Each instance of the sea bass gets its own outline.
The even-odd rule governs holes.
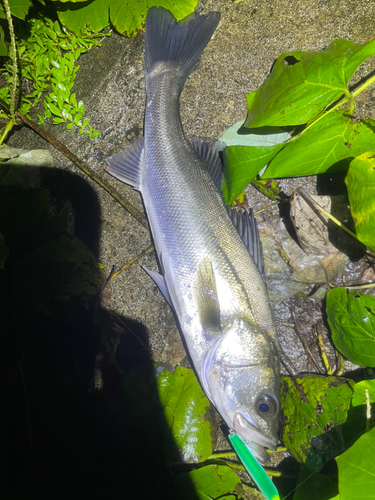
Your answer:
[[[277,338],[266,287],[262,274],[262,256],[256,225],[252,215],[234,213],[229,216],[220,191],[222,171],[219,153],[223,145],[202,139],[189,142],[184,136],[179,109],[179,98],[185,82],[217,27],[220,17],[219,13],[204,15],[193,15],[177,23],[170,11],[154,6],[147,13],[145,33],[145,67],[147,99],[144,130],[146,136],[135,139],[126,150],[107,159],[109,173],[141,192],[148,218],[162,274],[146,270],[156,283],[175,313],[193,365],[205,392],[232,431],[236,432],[259,459],[266,462],[268,455],[265,448],[275,449],[277,441],[279,405],[279,360]]]

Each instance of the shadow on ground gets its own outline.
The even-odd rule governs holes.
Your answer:
[[[0,277],[2,313],[0,366],[2,370],[0,385],[3,422],[1,426],[1,497],[9,499],[50,498],[123,498],[156,499],[197,498],[192,485],[185,476],[182,492],[176,485],[171,470],[166,467],[160,422],[150,410],[148,395],[155,393],[154,370],[150,360],[147,330],[139,323],[113,314],[101,305],[100,295],[89,298],[87,293],[67,298],[56,283],[60,263],[53,265],[54,256],[47,255],[53,266],[49,270],[40,259],[37,263],[28,257],[52,239],[60,238],[60,226],[47,233],[42,232],[51,222],[62,223],[58,208],[64,198],[70,200],[68,213],[72,208],[75,215],[75,235],[86,244],[97,259],[100,224],[100,208],[91,187],[79,177],[57,169],[43,170],[39,188],[39,195],[46,187],[54,200],[36,227],[24,222],[40,217],[33,213],[31,205],[40,205],[40,197],[19,213],[22,203],[33,191],[2,186],[0,229],[6,239],[10,253]],[[139,370],[146,391],[138,391],[136,378],[130,378]],[[71,221],[64,213],[64,233],[73,231]],[[82,268],[69,280],[82,279]],[[67,247],[66,253],[74,252]]]

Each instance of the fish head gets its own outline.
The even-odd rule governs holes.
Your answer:
[[[249,449],[260,461],[265,462],[269,460],[266,448],[275,450],[278,439],[279,393],[280,382],[278,349],[275,337],[268,331],[243,318],[239,317],[227,324],[207,354],[201,369],[201,381],[208,395],[229,427],[240,436]]]

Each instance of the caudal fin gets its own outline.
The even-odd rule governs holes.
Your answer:
[[[220,14],[216,12],[212,12],[206,15],[199,15],[193,14],[189,16],[177,23],[171,12],[161,7],[152,7],[147,13],[145,33],[145,68],[146,76],[153,68],[157,62],[179,62],[186,78],[194,67],[214,32],[220,20]]]

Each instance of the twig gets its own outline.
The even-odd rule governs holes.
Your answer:
[[[281,345],[279,345],[279,349],[281,354],[281,358],[280,361],[289,374],[289,375],[293,376],[298,374],[298,370],[290,359],[286,354]]]
[[[358,241],[359,241],[355,233],[354,233],[343,224],[337,219],[328,212],[325,210],[315,201],[302,189],[304,188],[298,188],[297,191],[305,200],[310,206],[319,210],[330,219],[337,225],[346,232]]]
[[[146,217],[122,197],[122,195],[114,188],[109,185],[100,177],[96,174],[85,164],[80,160],[63,144],[44,129],[18,112],[15,112],[15,118],[18,123],[22,122],[32,129],[63,154],[69,159],[81,170],[89,177],[107,192],[124,208],[141,224],[149,230],[149,226]],[[9,112],[9,106],[0,98],[0,106],[7,112]]]
[[[335,349],[336,361],[336,370],[334,374],[336,376],[341,376],[344,372],[345,368],[344,363],[344,359],[342,355],[336,350]]]
[[[320,349],[320,351],[321,357],[327,373],[328,375],[332,375],[332,371],[330,367],[328,359],[325,351],[325,347],[323,341],[322,335],[320,331],[318,331],[318,327],[314,327],[317,335],[318,345]]]
[[[41,127],[27,118],[19,112],[16,112],[15,116],[22,121],[45,139],[58,150],[68,158],[89,177],[107,192],[141,224],[148,229],[149,227],[147,220],[139,211],[123,198],[119,192],[114,188],[110,186],[96,174],[86,165],[73,154],[67,147]]]
[[[151,254],[154,250],[154,246],[151,244],[148,248],[144,250],[139,254],[128,262],[122,266],[120,270],[112,274],[110,280],[114,279],[122,272],[136,262],[146,255]]]
[[[292,310],[292,315],[294,319],[296,327],[296,332],[300,339],[306,351],[309,355],[313,363],[319,372],[319,373],[323,373],[318,363],[315,359],[311,351],[301,333],[301,327],[298,319]]]

